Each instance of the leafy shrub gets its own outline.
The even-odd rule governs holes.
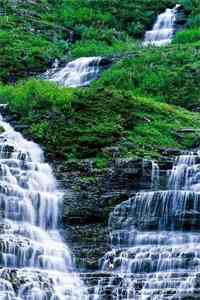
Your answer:
[[[193,29],[188,29],[181,32],[179,32],[177,33],[173,42],[176,43],[183,44],[187,43],[191,43],[200,41],[200,30],[199,28],[195,28]]]
[[[118,88],[132,91],[136,94],[156,97],[160,100],[165,102],[182,106],[189,109],[194,109],[199,106],[200,102],[199,95],[199,73],[200,63],[197,59],[200,52],[200,43],[197,43],[189,45],[180,45],[175,44],[164,50],[162,49],[144,49],[139,51],[134,55],[121,61],[110,69],[104,72],[104,73],[98,82],[92,84],[97,87],[102,87],[106,86],[110,88]]]

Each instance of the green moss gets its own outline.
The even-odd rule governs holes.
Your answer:
[[[0,81],[6,82],[11,81],[15,81],[20,78],[35,74],[40,73],[47,69],[49,65],[56,57],[58,58],[62,57],[68,48],[68,44],[62,42],[65,37],[63,30],[57,30],[55,26],[56,24],[54,19],[55,17],[54,11],[56,10],[56,6],[49,1],[40,1],[34,4],[33,2],[29,1],[18,3],[15,5],[10,1],[1,1],[0,6],[2,12],[4,12],[4,16],[0,16]],[[52,16],[51,21],[50,16]]]
[[[95,183],[96,183],[97,179],[95,176],[81,176],[80,178],[82,182],[87,183],[92,183],[90,184]]]
[[[199,42],[200,40],[200,29],[198,28],[191,28],[193,29],[188,29],[177,33],[173,42],[173,43],[180,44],[190,43]]]
[[[24,32],[17,30],[9,30],[5,31],[0,29],[0,55],[1,59],[0,64],[0,80],[5,81],[14,81],[20,77],[24,77],[31,74],[42,72],[48,67],[50,61],[52,61],[56,57],[61,57],[63,53],[56,44],[50,42],[41,37],[35,35],[30,33],[28,34]]]
[[[112,44],[108,45],[107,43],[103,41],[89,40],[80,41],[75,44],[72,48],[71,53],[74,58],[82,57],[87,56],[106,56],[113,55],[117,54],[118,55],[131,52],[136,50],[138,46],[136,42],[132,39],[128,38],[126,40],[122,41],[116,39],[112,41]]]
[[[108,158],[107,158],[103,156],[99,157],[101,156],[97,156],[95,162],[95,167],[98,169],[104,169],[108,167]]]

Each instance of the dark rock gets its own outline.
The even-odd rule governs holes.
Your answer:
[[[70,248],[72,248],[75,255],[76,262],[80,269],[86,270],[97,270],[99,266],[98,263],[98,259],[104,255],[105,251],[109,251],[108,242],[108,231],[107,226],[103,226],[102,224],[97,224],[93,225],[87,224],[85,225],[75,225],[65,226],[65,229],[63,231],[63,235],[67,241]]]
[[[195,133],[200,132],[200,130],[199,129],[189,128],[183,128],[175,131],[178,133]]]
[[[18,123],[15,127],[15,130],[20,131],[21,131],[28,128],[30,127],[27,125],[22,125],[24,124],[20,125]]]
[[[58,180],[60,188],[64,193],[63,214],[60,219],[63,225],[62,231],[65,238],[70,247],[76,256],[77,267],[83,270],[90,270],[95,271],[98,267],[99,259],[108,251],[109,234],[107,228],[109,215],[115,206],[125,201],[134,196],[137,191],[142,190],[150,190],[152,182],[152,161],[135,158],[124,159],[116,158],[108,163],[108,167],[104,169],[96,169],[94,160],[49,161],[53,165],[55,174]],[[159,188],[162,189],[165,185],[165,175],[167,170],[171,168],[173,160],[170,156],[159,158],[160,172],[160,183]],[[120,149],[114,147],[105,149],[105,150],[113,153],[114,157]],[[149,220],[149,224],[142,226],[149,226],[155,222],[153,219]],[[15,117],[11,123],[16,126]],[[21,131],[25,128],[19,126],[17,129]]]
[[[176,19],[176,31],[179,31],[183,29],[186,25],[187,21],[187,17],[186,12],[183,6],[181,5],[180,5],[177,10]]]
[[[165,156],[177,156],[182,154],[183,152],[182,150],[174,148],[161,148],[159,149],[161,154]]]
[[[129,197],[133,197],[138,190],[142,190],[149,189],[151,185],[152,167],[152,162],[139,159],[121,159],[117,158],[109,162],[108,168],[100,170],[94,168],[95,165],[93,160],[77,161],[70,161],[66,163],[54,162],[54,170],[64,194],[63,219],[62,217],[64,235],[73,252],[76,254],[77,262],[77,266],[82,269],[90,270],[94,270],[98,268],[98,261],[108,249],[108,243],[109,237],[107,227],[109,215],[115,206],[129,199]],[[160,178],[164,177],[169,166],[171,167],[172,161],[168,158],[162,158],[159,163],[161,165]],[[164,185],[164,179],[162,184]]]

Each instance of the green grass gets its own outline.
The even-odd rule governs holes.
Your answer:
[[[1,103],[9,103],[10,111],[16,115],[20,123],[28,125],[25,134],[42,144],[50,157],[64,159],[73,159],[96,158],[97,167],[105,166],[110,154],[105,154],[104,148],[116,146],[120,149],[121,156],[138,155],[142,156],[149,155],[156,155],[159,151],[159,147],[192,147],[192,142],[190,138],[181,140],[176,137],[175,130],[184,127],[200,128],[200,115],[163,103],[148,97],[134,96],[132,92],[115,89],[104,88],[102,89],[95,88],[83,89],[78,90],[58,87],[52,83],[32,80],[25,83],[20,83],[14,87],[10,86],[0,86],[0,99]]]
[[[162,0],[158,2],[157,0],[125,0],[121,1],[117,0],[68,0],[52,1],[44,0],[35,2],[29,1],[18,3],[16,7],[11,5],[12,1],[0,1],[0,6],[5,12],[5,16],[0,16],[0,81],[7,82],[12,82],[25,77],[43,72],[55,59],[65,56],[68,60],[82,56],[109,55],[129,52],[137,48],[137,39],[143,39],[145,30],[150,29],[157,15],[167,7],[173,7],[177,2],[176,0]],[[176,38],[176,43],[183,43],[194,42],[198,40],[199,36],[200,12],[198,0],[180,0],[178,2],[183,4],[188,15],[188,28],[191,29],[183,33],[178,34]],[[68,43],[69,34],[68,29],[74,29],[77,39],[75,44]]]
[[[11,1],[0,1],[0,8],[4,9],[5,16],[0,16],[0,81],[5,82],[12,82],[25,77],[43,72],[56,58],[61,58],[68,49],[68,44],[63,41],[64,37],[63,32],[57,32],[54,26],[54,20],[50,20],[50,15],[54,16],[55,5],[52,4],[48,1],[43,1],[39,2],[34,5],[28,2],[21,4],[17,4],[17,8],[11,7]],[[22,15],[25,8],[27,14],[26,16]]]
[[[182,106],[189,109],[194,109],[200,105],[199,90],[199,75],[200,61],[197,59],[200,53],[200,42],[196,43],[183,45],[175,44],[165,49],[161,48],[152,48],[138,50],[137,55],[133,55],[133,57],[126,58],[120,61],[102,75],[101,79],[93,84],[93,86],[101,88],[108,87],[112,90],[114,88],[119,88],[123,90],[131,90],[136,95],[144,95],[156,98],[164,102]]]
[[[58,44],[50,42],[39,36],[33,34],[22,32],[17,30],[9,30],[5,31],[0,29],[0,58],[1,56],[0,65],[0,77],[1,81],[5,82],[10,81],[14,81],[21,77],[25,77],[32,74],[36,74],[44,71],[48,66],[50,61],[54,60],[55,57],[60,57],[64,54],[61,48]]]
[[[173,6],[176,0],[162,0],[158,2],[157,0],[125,0],[121,1],[117,0],[84,0],[69,0],[51,1],[45,0],[33,3],[27,0],[26,2],[18,3],[16,7],[11,5],[11,1],[6,1],[0,2],[0,7],[4,7],[5,16],[0,17],[0,81],[5,82],[12,82],[25,77],[43,72],[57,58],[65,57],[71,59],[82,56],[107,55],[112,55],[116,53],[128,52],[136,48],[136,40],[143,37],[144,31],[152,26],[156,16],[159,12],[164,10],[166,6]],[[69,34],[68,29],[73,29],[78,39],[74,45],[68,42]]]
[[[128,53],[137,50],[138,46],[136,42],[131,39],[127,38],[126,40],[122,41],[116,40],[118,39],[114,40],[110,46],[104,42],[100,42],[95,40],[91,40],[81,41],[76,43],[71,51],[73,58],[76,58],[88,56],[111,56],[116,54],[118,55]]]
[[[187,29],[181,32],[179,32],[177,33],[173,42],[175,44],[181,44],[192,43],[199,42],[200,40],[200,29],[198,28],[190,28],[192,29]]]
[[[151,28],[157,14],[166,8],[174,6],[177,1],[169,0],[130,0],[84,0],[69,0],[51,1],[43,0],[35,5],[28,2],[18,5],[18,10],[26,8],[34,17],[30,18],[19,16],[9,4],[5,2],[8,17],[0,17],[0,81],[5,83],[18,80],[34,74],[43,72],[55,58],[59,58],[64,56],[68,59],[82,56],[109,55],[124,55],[124,58],[103,73],[100,79],[92,84],[91,88],[76,89],[62,88],[45,81],[33,80],[23,81],[13,85],[0,84],[0,102],[9,104],[10,111],[15,114],[19,123],[28,125],[24,133],[29,137],[42,144],[50,158],[66,160],[73,159],[95,158],[96,168],[103,168],[107,166],[107,162],[111,155],[105,148],[118,147],[121,156],[157,156],[161,147],[191,148],[198,138],[190,134],[181,139],[177,137],[176,130],[183,127],[200,128],[200,114],[191,112],[200,107],[199,89],[200,63],[198,59],[200,51],[199,14],[200,4],[195,0],[179,0],[185,7],[188,18],[187,28],[182,32],[178,32],[171,46],[164,48],[140,48],[137,40],[142,38],[146,29]],[[79,38],[74,44],[68,43],[66,33],[62,28],[73,28]],[[131,57],[125,55],[131,52],[136,53]],[[54,25],[59,25],[61,29],[57,31]]]

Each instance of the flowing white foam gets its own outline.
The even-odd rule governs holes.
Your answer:
[[[101,60],[101,57],[83,57],[78,59],[77,59],[66,64],[66,66],[61,68],[60,70],[58,67],[58,63],[56,62],[53,67],[53,69],[49,70],[44,74],[44,78],[57,83],[64,86],[69,87],[75,87],[88,86],[90,83],[98,78],[100,70],[99,64]]]
[[[0,277],[0,299],[7,299],[40,300],[51,299],[84,300],[88,299],[85,289],[80,279],[74,270],[72,256],[69,249],[63,242],[58,230],[58,223],[60,207],[62,203],[62,195],[58,190],[56,181],[49,165],[44,162],[42,149],[36,144],[26,140],[1,118],[0,121],[0,127],[4,128],[4,132],[0,134],[0,209],[1,213],[0,230],[0,264],[1,268]]]
[[[145,37],[143,44],[145,46],[153,45],[154,46],[164,46],[170,44],[172,40],[175,30],[175,25],[177,13],[177,9],[181,6],[180,5],[176,5],[173,9],[168,9],[163,13],[159,15],[154,25],[152,30],[146,32]]]
[[[110,300],[117,300],[121,299],[144,300],[162,300],[200,298],[199,280],[200,272],[200,169],[200,153],[189,152],[184,155],[179,156],[175,161],[173,168],[169,174],[169,178],[166,191],[154,191],[155,185],[152,185],[153,191],[140,192],[128,200],[116,206],[109,219],[109,224],[111,240],[111,250],[105,254],[101,261],[101,265],[102,271],[110,273],[107,279],[103,278],[99,280],[93,299],[98,300],[103,300],[106,290],[110,292]],[[152,163],[152,178],[157,178],[159,175],[157,166]]]

